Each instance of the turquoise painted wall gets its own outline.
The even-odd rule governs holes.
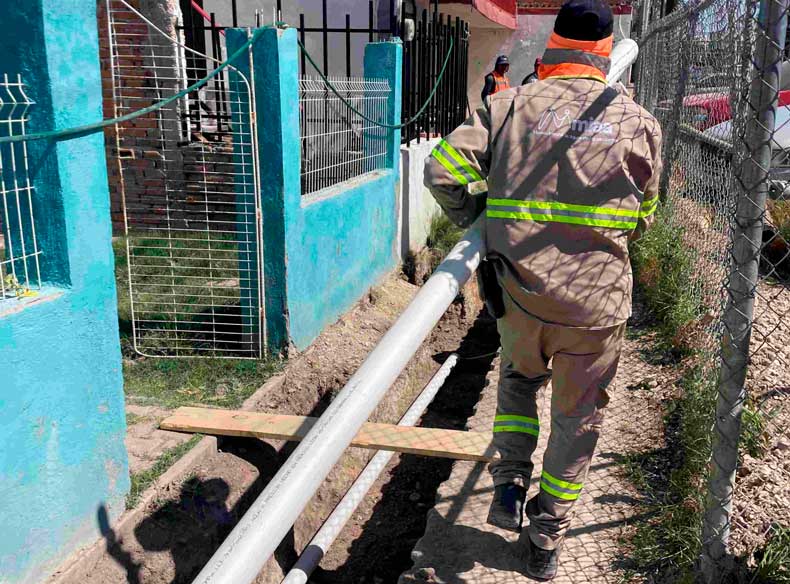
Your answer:
[[[325,327],[333,322],[352,306],[367,290],[398,264],[397,241],[400,131],[388,130],[387,170],[351,180],[316,196],[301,197],[286,223],[288,268],[287,273],[287,291],[291,340],[299,350],[307,347]],[[388,124],[397,124],[400,120],[402,48],[400,41],[367,44],[364,61],[366,78],[387,79],[391,87]]]
[[[0,301],[0,513],[3,534],[0,538],[0,582],[38,582],[70,553],[98,537],[97,510],[104,503],[113,514],[121,513],[129,482],[124,439],[125,427],[107,181],[102,133],[67,141],[30,143],[29,153],[35,192],[36,225],[41,245],[43,277],[50,285],[35,303],[20,308],[17,300]],[[0,37],[0,73],[21,74],[36,105],[31,107],[29,132],[70,127],[102,119],[102,112],[95,2],[80,0],[29,0],[0,3],[0,21],[5,29]]]
[[[261,156],[261,198],[262,202],[267,326],[271,350],[282,350],[291,342],[297,349],[304,349],[330,324],[346,311],[372,286],[397,264],[397,209],[400,132],[396,130],[387,131],[388,151],[387,168],[302,198],[300,188],[300,146],[298,92],[298,50],[295,29],[265,31],[253,50],[255,68],[258,130]],[[397,41],[367,45],[365,56],[365,77],[388,79],[391,89],[388,124],[400,121],[402,45]],[[227,42],[231,51],[246,41],[246,31],[228,31]],[[244,72],[249,71],[249,60],[245,58],[235,64]]]

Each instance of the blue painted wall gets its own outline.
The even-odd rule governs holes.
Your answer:
[[[73,140],[32,143],[29,150],[35,191],[37,229],[43,252],[42,272],[50,287],[35,302],[20,309],[17,300],[0,301],[0,514],[3,534],[0,538],[0,582],[38,582],[70,553],[98,537],[97,510],[104,503],[113,515],[121,512],[129,483],[124,439],[125,427],[106,169],[102,133]],[[30,132],[70,127],[102,119],[102,112],[95,2],[80,0],[29,0],[0,3],[0,21],[5,29],[0,38],[0,73],[21,74],[37,104],[30,109]]]
[[[300,189],[300,148],[298,94],[298,50],[295,29],[277,30],[267,30],[254,49],[254,55],[261,163],[261,179],[267,319],[270,347],[275,350],[285,348],[289,342],[303,350],[330,324],[346,311],[372,286],[397,264],[397,200],[399,185],[399,130],[387,131],[388,150],[387,169],[368,174],[303,198]],[[365,77],[388,79],[391,89],[388,124],[396,124],[400,119],[402,48],[400,42],[368,44],[365,54]],[[228,33],[228,44],[243,42],[247,35]]]
[[[309,345],[327,325],[332,323],[347,310],[373,285],[397,264],[397,241],[400,130],[390,130],[386,133],[387,147],[387,170],[366,175],[339,185],[316,199],[312,196],[302,197],[286,225],[288,260],[287,283],[291,339],[298,349]],[[392,89],[389,100],[389,125],[400,122],[402,47],[399,41],[368,44],[365,51],[365,78],[387,79]]]

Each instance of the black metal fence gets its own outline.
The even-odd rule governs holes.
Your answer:
[[[402,108],[402,116],[405,121],[416,115],[429,96],[439,76],[452,39],[453,47],[446,70],[435,95],[422,115],[412,124],[403,129],[401,140],[405,143],[447,134],[464,121],[468,112],[467,84],[469,29],[468,24],[459,18],[452,19],[438,12],[438,5],[434,3],[432,11],[423,10],[418,18],[414,15],[403,15],[415,19],[415,35],[413,41],[404,44]]]
[[[428,98],[437,81],[452,40],[453,47],[445,73],[433,99],[419,118],[401,131],[404,143],[447,134],[464,121],[468,112],[467,81],[469,26],[463,20],[440,14],[438,3],[434,1],[430,10],[403,14],[403,18],[414,20],[415,32],[413,40],[404,43],[402,113],[404,121],[413,118]],[[353,68],[354,38],[372,42],[398,36],[402,24],[396,16],[395,0],[378,0],[389,3],[389,16],[381,25],[375,0],[367,0],[367,27],[351,27],[351,14],[345,14],[345,27],[329,26],[330,0],[323,0],[320,26],[307,26],[305,13],[298,14],[298,22],[289,23],[297,28],[300,41],[306,46],[317,46],[321,57],[316,59],[325,74],[338,75],[341,71],[348,77],[362,76]],[[181,0],[183,21],[178,27],[187,46],[220,62],[226,57],[223,37],[227,27],[261,26],[263,15],[257,12],[252,23],[239,18],[238,0],[231,0],[231,22],[219,22],[215,13],[204,11],[202,0]],[[195,95],[191,100],[187,116],[193,131],[205,133],[205,125],[220,134],[230,117],[227,103],[221,101],[209,107]],[[205,75],[214,66],[196,53],[186,53],[186,65],[189,83],[193,83]],[[300,59],[300,77],[313,74],[303,52]],[[227,83],[222,73],[212,83],[220,85]],[[282,15],[282,0],[276,0],[276,13]],[[343,38],[342,50],[338,50],[337,37]]]

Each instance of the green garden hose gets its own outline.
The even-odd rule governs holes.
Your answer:
[[[266,29],[275,27],[273,25],[257,29],[253,34],[234,54],[203,78],[192,85],[167,98],[152,105],[122,116],[90,124],[60,130],[43,132],[25,135],[16,135],[4,137],[0,137],[0,144],[14,142],[48,139],[59,139],[67,137],[82,136],[102,130],[107,127],[132,120],[136,118],[158,110],[202,87],[215,77],[233,61],[244,53],[263,33]]]
[[[352,106],[350,102],[345,98],[338,91],[327,78],[317,65],[301,42],[297,41],[301,50],[309,62],[314,68],[324,82],[329,88],[340,100],[345,105],[353,112],[360,116],[363,119],[379,127],[387,129],[401,129],[417,121],[431,102],[437,90],[447,68],[454,45],[454,40],[450,36],[450,44],[441,69],[431,92],[426,100],[416,114],[406,121],[399,124],[389,124],[381,123],[368,117],[364,114]]]

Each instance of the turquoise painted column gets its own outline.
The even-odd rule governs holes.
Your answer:
[[[125,437],[125,420],[107,175],[103,134],[99,132],[71,140],[30,142],[28,149],[30,176],[33,186],[33,210],[43,278],[49,285],[30,305],[11,299],[0,301],[0,445],[0,515],[2,523],[0,542],[0,579],[4,584],[42,582],[69,554],[105,534],[109,520],[122,513],[129,482]],[[20,75],[34,104],[30,107],[28,133],[62,129],[96,122],[102,118],[102,98],[98,48],[96,2],[83,0],[26,0],[22,2],[0,2],[0,21],[5,27],[0,39],[0,74]]]
[[[233,64],[249,78],[254,77],[255,89],[256,122],[258,133],[260,160],[264,284],[267,335],[270,351],[275,352],[285,350],[289,344],[286,280],[288,265],[286,238],[286,225],[300,209],[300,144],[298,94],[298,51],[295,29],[279,29],[271,28],[263,33],[252,49],[252,65],[246,56]],[[228,51],[232,52],[248,39],[246,31],[238,29],[227,33]]]
[[[377,43],[371,43],[366,46],[364,57],[364,74],[366,79],[386,79],[391,89],[388,106],[388,118],[386,122],[392,126],[401,122],[402,82],[402,44],[399,38],[395,40]],[[386,137],[387,167],[398,172],[401,135],[400,130],[389,129],[382,132]]]

